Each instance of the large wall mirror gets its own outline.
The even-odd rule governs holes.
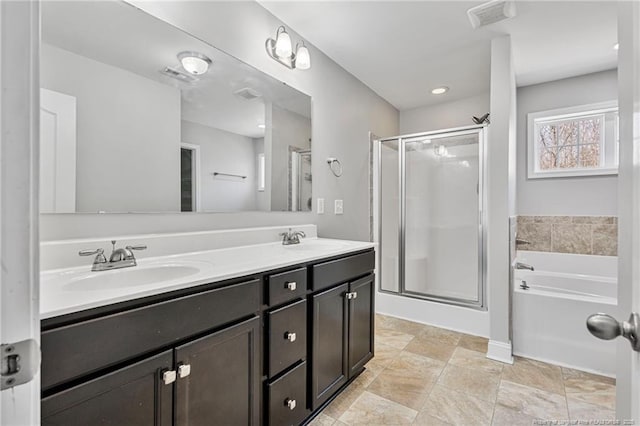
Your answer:
[[[115,1],[83,2],[42,2],[41,91],[41,213],[293,211],[311,211],[311,101],[310,97],[186,33],[126,3]]]

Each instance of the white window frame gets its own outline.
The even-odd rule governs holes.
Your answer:
[[[538,170],[537,163],[539,159],[537,141],[537,125],[542,122],[549,121],[558,121],[564,119],[568,120],[585,116],[610,113],[618,111],[617,101],[608,101],[603,102],[537,112],[527,114],[527,151],[528,179],[612,175],[618,175],[618,137],[617,120],[613,120],[613,123],[603,122],[604,138],[601,153],[605,166],[596,168],[573,168],[560,170],[556,169],[547,171]]]

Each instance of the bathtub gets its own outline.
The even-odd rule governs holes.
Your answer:
[[[604,312],[621,319],[617,306],[617,257],[517,251],[517,261],[533,266],[535,271],[515,270],[513,282],[512,338],[514,354],[546,362],[613,377],[615,376],[616,342],[597,339],[588,332],[585,323],[589,315],[598,312]],[[521,288],[525,282],[528,289]]]

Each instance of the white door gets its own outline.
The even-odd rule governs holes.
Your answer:
[[[46,89],[40,89],[40,211],[44,213],[75,213],[76,199],[76,98],[72,96]]]
[[[40,331],[38,281],[39,277],[38,204],[38,165],[39,80],[38,67],[39,45],[39,2],[0,1],[0,71],[1,85],[0,108],[0,242],[0,340],[3,345],[32,340],[35,344],[39,344]],[[22,353],[19,362],[23,374],[29,369],[37,373],[33,379],[20,384],[16,374],[9,374],[2,368],[1,385],[14,386],[0,392],[0,425],[39,425],[40,417],[39,353],[36,345],[35,351]],[[5,361],[8,356],[7,346],[3,346],[0,356]]]

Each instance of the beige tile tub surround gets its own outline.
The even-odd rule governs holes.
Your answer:
[[[363,373],[311,422],[312,426],[379,425],[414,425],[419,426],[442,425],[494,425],[498,426],[531,425],[537,420],[603,421],[615,417],[615,380],[517,357],[513,366],[486,359],[487,339],[480,338],[381,315],[376,315],[376,354]]]
[[[517,225],[518,238],[530,241],[528,245],[521,244],[516,247],[520,250],[594,255],[617,256],[617,244],[618,222],[617,217],[611,216],[518,216]]]

